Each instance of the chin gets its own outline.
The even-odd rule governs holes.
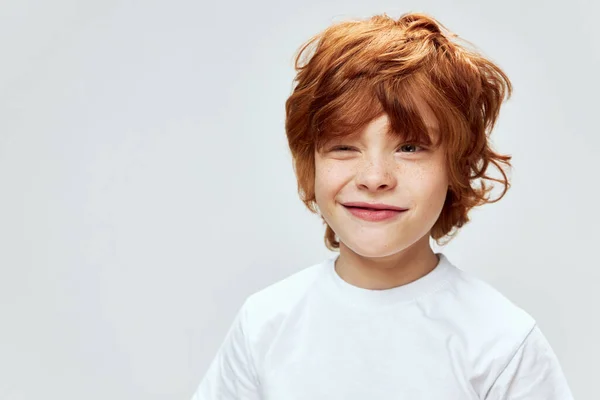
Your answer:
[[[355,240],[351,240],[344,242],[344,246],[351,250],[353,252],[363,257],[372,258],[387,257],[402,251],[410,246],[406,243],[390,242],[384,242],[380,240],[374,240],[372,239],[367,241]]]

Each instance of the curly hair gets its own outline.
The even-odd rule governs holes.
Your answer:
[[[315,195],[315,152],[332,138],[357,133],[372,120],[384,113],[388,115],[392,131],[408,140],[430,143],[426,127],[417,110],[415,94],[420,95],[431,108],[439,122],[440,144],[444,144],[449,186],[441,214],[429,233],[438,244],[452,238],[459,228],[469,221],[468,213],[473,207],[498,201],[504,196],[510,186],[504,167],[510,167],[511,156],[494,152],[489,141],[489,136],[497,120],[502,102],[511,96],[512,86],[507,76],[499,67],[475,50],[459,44],[459,38],[433,17],[423,13],[405,13],[396,20],[384,14],[367,19],[337,22],[313,37],[300,47],[295,56],[294,66],[296,73],[293,90],[285,104],[285,128],[301,200],[311,212],[318,213]],[[339,249],[339,242],[333,230],[321,216],[326,227],[325,244],[329,250]],[[488,196],[493,187],[488,181],[500,183],[504,188],[495,200]],[[503,177],[495,178],[486,173],[491,163],[499,170]],[[474,48],[470,42],[460,39]]]

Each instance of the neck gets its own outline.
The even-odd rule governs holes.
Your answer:
[[[335,264],[335,270],[344,281],[361,288],[373,290],[384,290],[404,285],[414,281],[426,275],[436,267],[439,260],[429,245],[429,239],[426,235],[424,239],[397,253],[381,257],[366,257],[356,253],[340,242],[340,255]]]

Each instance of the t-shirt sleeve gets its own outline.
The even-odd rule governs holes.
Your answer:
[[[485,398],[487,400],[573,400],[572,393],[556,356],[549,343],[537,325],[535,325],[523,342],[509,363],[493,384]]]
[[[256,372],[247,335],[246,302],[238,312],[223,341],[191,400],[237,400],[241,399],[254,400],[260,400],[259,391],[259,383]]]

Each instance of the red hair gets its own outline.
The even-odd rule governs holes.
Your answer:
[[[511,95],[512,85],[505,73],[495,64],[478,53],[457,43],[458,37],[432,17],[422,13],[406,13],[395,20],[384,14],[367,19],[341,22],[332,25],[306,42],[297,52],[294,65],[297,72],[293,91],[285,103],[286,114],[285,129],[293,160],[300,198],[310,211],[318,213],[314,189],[315,167],[315,152],[333,137],[355,134],[371,121],[384,113],[388,115],[391,131],[409,141],[430,144],[430,137],[416,106],[415,95],[425,100],[436,116],[440,131],[438,145],[444,144],[450,185],[441,214],[431,230],[431,236],[440,245],[440,238],[447,237],[449,241],[459,228],[469,221],[468,213],[473,207],[500,200],[511,185],[501,164],[509,168],[511,156],[499,154],[493,151],[489,142],[489,136],[497,120],[502,102]],[[323,219],[326,226],[325,243],[329,250],[340,248],[335,233]],[[492,186],[486,185],[491,180],[503,185],[503,192],[494,200],[489,197]],[[491,177],[486,172],[491,163],[501,172],[502,178]]]

